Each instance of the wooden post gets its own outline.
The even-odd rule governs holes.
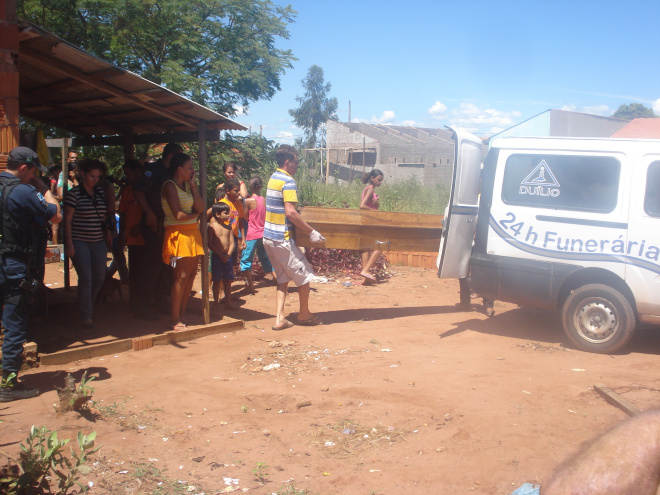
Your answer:
[[[68,195],[69,183],[68,151],[69,138],[63,138],[62,143],[62,206],[64,202],[64,198]],[[65,254],[64,259],[63,266],[64,283],[65,291],[69,291],[70,287],[70,258]],[[62,245],[65,253],[66,253],[66,236],[64,228],[64,221],[61,221],[60,226],[62,233]],[[62,216],[64,216],[64,212],[62,210]]]
[[[327,162],[326,167],[326,179],[325,181],[326,185],[329,184],[330,161],[330,152],[329,154],[330,149],[326,142],[326,158]]]
[[[349,181],[349,185],[352,181],[354,168],[353,159],[353,150],[352,147],[349,151],[350,162]]]
[[[7,156],[11,150],[19,145],[19,74],[18,67],[19,47],[18,28],[16,14],[16,0],[3,0],[0,4],[0,170],[6,169]]]
[[[124,135],[124,152],[125,160],[131,159],[135,158],[135,149],[133,135]]]
[[[363,138],[363,142],[362,159],[362,177],[363,181],[365,177],[365,162],[366,146],[366,142],[365,138]]]
[[[207,222],[206,209],[200,217],[200,226],[203,243],[204,253],[202,260],[202,272],[201,276],[202,280],[202,298],[204,323],[208,325],[210,321],[209,292],[209,274],[208,270],[209,264],[208,239]],[[205,209],[207,204],[207,160],[206,137],[206,121],[200,121],[198,130],[199,134],[199,185],[201,194],[204,201]]]

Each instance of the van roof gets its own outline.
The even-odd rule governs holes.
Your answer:
[[[494,140],[491,144],[491,148],[527,149],[566,150],[593,151],[621,151],[641,148],[660,152],[660,139],[603,138],[548,137],[502,137]]]

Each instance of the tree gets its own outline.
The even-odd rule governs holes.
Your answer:
[[[330,120],[338,120],[336,113],[338,102],[336,98],[328,96],[332,85],[325,82],[323,69],[317,65],[313,65],[308,70],[307,76],[302,80],[302,85],[305,90],[304,96],[295,98],[300,107],[288,111],[297,126],[304,130],[305,136],[304,146],[312,148],[325,145],[325,121]]]
[[[612,117],[624,119],[631,120],[635,118],[641,118],[656,117],[652,109],[642,104],[638,103],[632,103],[630,104],[621,104],[618,108],[612,115]]]
[[[280,7],[267,0],[109,0],[22,0],[17,7],[19,18],[33,22],[91,53],[103,58],[229,116],[235,115],[237,106],[248,107],[251,102],[271,99],[280,88],[280,77],[295,59],[291,51],[276,48],[276,40],[289,38],[287,25],[294,20],[296,13],[290,6]]]

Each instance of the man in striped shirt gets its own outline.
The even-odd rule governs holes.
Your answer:
[[[266,200],[266,213],[264,231],[264,246],[275,271],[277,282],[276,305],[276,320],[272,330],[282,330],[295,325],[284,317],[284,307],[289,281],[293,281],[298,287],[300,310],[297,316],[297,324],[306,326],[322,324],[321,317],[310,312],[309,306],[310,283],[314,275],[312,267],[295,243],[293,230],[293,226],[308,235],[312,243],[325,243],[325,238],[302,219],[296,208],[298,202],[296,182],[293,178],[298,168],[299,162],[296,149],[289,145],[280,145],[276,151],[277,169],[268,182]]]

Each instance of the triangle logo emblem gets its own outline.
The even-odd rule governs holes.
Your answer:
[[[530,173],[529,173],[521,183],[521,185],[534,186],[549,186],[560,187],[560,185],[544,158]]]

